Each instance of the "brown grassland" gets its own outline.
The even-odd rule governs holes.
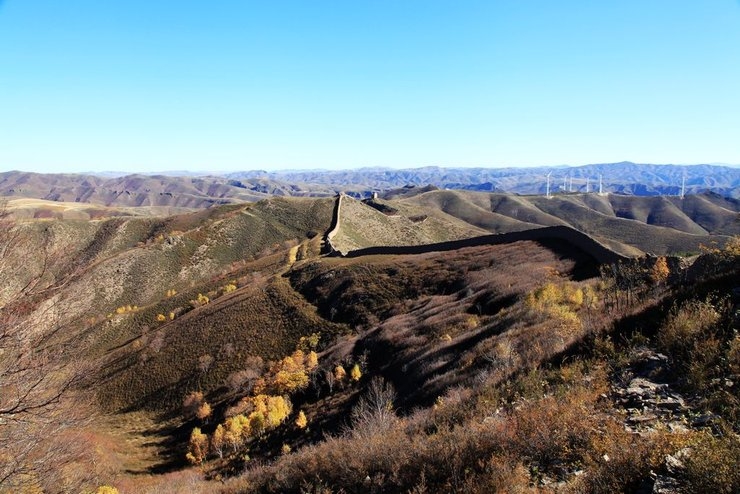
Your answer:
[[[4,279],[0,302],[0,492],[226,492],[412,492],[634,492],[669,485],[677,492],[737,492],[740,488],[740,346],[737,283],[740,273],[740,248],[730,216],[713,217],[710,199],[630,201],[601,196],[548,199],[432,190],[375,208],[349,199],[337,239],[356,246],[450,240],[487,232],[568,223],[628,252],[698,252],[699,258],[641,257],[613,265],[600,265],[587,253],[564,240],[547,239],[400,256],[322,257],[322,237],[331,223],[333,199],[271,199],[252,204],[224,206],[171,217],[116,217],[92,221],[43,219],[19,221],[0,216],[0,271]]]

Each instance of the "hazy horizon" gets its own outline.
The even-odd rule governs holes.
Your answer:
[[[663,166],[686,167],[715,166],[731,168],[740,168],[740,164],[720,163],[692,163],[688,164],[674,163],[637,163],[626,160],[612,163],[590,163],[583,165],[570,165],[566,164],[519,166],[494,166],[476,165],[466,166],[444,165],[421,165],[412,167],[396,166],[374,166],[370,165],[341,168],[297,168],[263,169],[258,168],[225,170],[187,169],[155,170],[81,170],[43,171],[16,169],[0,170],[0,173],[14,172],[27,173],[89,175],[105,176],[148,175],[183,176],[203,176],[210,175],[215,176],[232,174],[264,172],[270,174],[350,172],[364,170],[395,170],[399,171],[406,170],[410,171],[428,169],[471,169],[494,170],[506,169],[535,170],[559,169],[607,166],[611,165],[630,164],[638,166]]]
[[[616,3],[534,0],[518,2],[464,0],[457,2],[426,0],[355,2],[249,2],[223,0],[207,4],[192,1],[107,3],[85,0],[68,2],[0,0],[0,169],[45,172],[224,172],[266,170],[450,167],[508,168],[513,167],[575,166],[626,161],[661,164],[740,164],[740,96],[740,66],[736,63],[740,41],[740,3],[734,0],[691,2],[629,0]]]

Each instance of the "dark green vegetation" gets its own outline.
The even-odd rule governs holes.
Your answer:
[[[106,483],[123,492],[631,492],[672,483],[686,492],[733,492],[738,491],[740,339],[737,334],[740,249],[732,238],[738,212],[733,202],[710,196],[683,199],[570,196],[550,199],[443,191],[431,191],[388,201],[389,207],[372,207],[350,200],[339,222],[356,239],[383,244],[389,238],[405,238],[410,243],[448,240],[527,226],[567,224],[602,231],[601,242],[631,252],[657,245],[655,252],[701,251],[698,260],[650,257],[602,267],[592,257],[562,237],[404,256],[320,257],[322,235],[330,226],[334,200],[275,198],[248,205],[230,205],[167,218],[118,218],[96,221],[36,221],[19,224],[18,236],[5,237],[0,266],[6,280],[0,312],[0,330],[43,344],[50,367],[42,385],[54,390],[59,383],[69,383],[70,399],[50,408],[50,419],[65,417],[74,426],[35,444],[28,461],[56,459],[51,468],[23,472],[13,480],[52,491],[92,491]],[[6,400],[0,406],[0,437],[7,430]],[[36,424],[22,429],[29,438],[47,430]],[[280,408],[258,407],[280,396]],[[80,450],[59,451],[62,439]],[[0,370],[13,370],[13,361],[2,359]],[[15,451],[4,445],[0,455],[7,460]]]

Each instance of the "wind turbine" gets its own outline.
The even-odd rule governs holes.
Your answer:
[[[547,180],[546,191],[546,197],[549,198],[550,196],[550,177],[552,172],[548,172],[547,177],[546,175]]]

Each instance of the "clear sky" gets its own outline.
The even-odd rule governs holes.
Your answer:
[[[247,170],[252,169],[453,166],[509,166],[601,163],[625,160],[658,163],[740,163],[740,2],[736,0],[215,0],[0,0],[0,170],[69,171]]]

